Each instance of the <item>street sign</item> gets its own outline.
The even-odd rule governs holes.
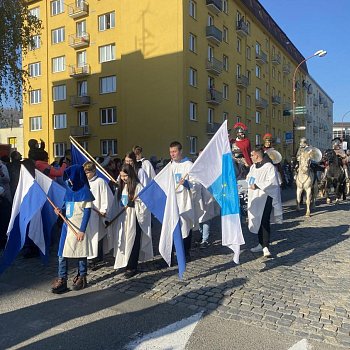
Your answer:
[[[285,132],[285,142],[286,144],[290,144],[293,143],[293,133],[292,131],[289,131]]]

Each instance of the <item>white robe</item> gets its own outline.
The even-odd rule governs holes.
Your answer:
[[[188,237],[190,230],[195,227],[197,222],[193,203],[192,194],[191,190],[180,184],[176,191],[176,198],[179,210],[181,225],[182,238]],[[193,164],[190,160],[186,160],[182,162],[178,162],[172,161],[171,166],[174,177],[175,186],[177,187],[179,182],[181,178],[186,178],[190,186],[190,188],[194,186],[188,178],[188,174]]]
[[[114,268],[116,269],[126,267],[128,263],[136,235],[136,218],[141,228],[141,241],[139,257],[140,262],[152,259],[153,257],[153,250],[151,232],[151,214],[143,202],[139,198],[135,198],[135,207],[133,208],[128,207],[122,215],[118,218],[117,229],[117,236],[115,242],[115,246],[114,250],[115,260]],[[142,189],[142,185],[138,184],[136,188],[135,195],[137,195]],[[123,190],[122,197],[127,195],[127,186],[125,186]],[[127,200],[122,204],[126,205]]]
[[[254,182],[258,188],[258,189],[253,190],[248,187],[248,224],[249,230],[253,233],[258,233],[261,223],[263,213],[266,202],[268,196],[272,197],[272,203],[271,222],[280,223],[282,222],[282,206],[279,179],[276,168],[272,163],[265,163],[258,169],[255,164],[252,165],[247,176],[248,184],[251,178],[255,178]]]
[[[143,157],[140,161],[142,162],[142,168],[146,173],[149,179],[150,180],[151,180],[156,176],[155,171],[150,161],[144,158]]]
[[[107,214],[109,210],[112,205],[113,199],[113,194],[106,181],[101,178],[96,176],[89,180],[90,189],[95,198],[92,209],[90,219],[88,224],[92,242],[92,255],[87,258],[92,259],[98,256],[98,242],[106,236],[107,232],[104,222],[106,220],[110,220],[109,216],[103,217],[97,213],[99,212],[102,214]],[[109,251],[106,244],[104,247],[104,255]]]
[[[138,171],[137,175],[140,182],[143,187],[146,187],[150,181],[150,179],[145,171],[144,171],[141,167]]]

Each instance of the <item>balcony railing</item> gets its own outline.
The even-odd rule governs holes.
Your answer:
[[[237,21],[236,26],[237,33],[241,35],[246,36],[249,34],[249,28],[247,23],[242,20],[238,20],[240,21]]]
[[[247,88],[249,84],[249,78],[243,75],[238,75],[237,74],[236,79],[237,86],[245,88]]]
[[[313,102],[313,106],[318,106],[319,104],[319,102],[317,98],[314,98]]]
[[[213,13],[217,14],[222,11],[222,0],[206,0],[206,4],[207,6]]]
[[[268,103],[266,99],[260,98],[258,99],[256,99],[256,108],[259,109],[266,109],[268,107]]]
[[[221,103],[222,103],[223,99],[222,94],[221,92],[214,89],[208,89],[207,91],[207,95],[206,102],[213,105],[217,105]]]
[[[88,125],[84,125],[86,126],[73,126],[70,128],[70,132],[71,136],[76,137],[86,137],[91,135],[90,126]]]
[[[71,100],[70,100],[72,108],[73,107],[77,107],[75,108],[81,107],[90,106],[91,102],[91,100],[90,96],[71,96]]]
[[[271,60],[272,64],[277,65],[281,64],[281,56],[279,55],[274,55]]]
[[[89,46],[90,42],[90,38],[89,33],[88,33],[85,32],[80,35],[76,34],[71,34],[69,37],[69,45],[74,48],[76,49],[85,47]]]
[[[281,104],[281,97],[277,95],[273,96],[272,95],[271,101],[273,105],[277,105]]]
[[[219,123],[207,123],[207,134],[214,134],[218,131],[221,126],[221,124]]]
[[[209,60],[207,60],[206,65],[206,70],[211,73],[217,75],[221,74],[223,70],[223,62],[222,62],[217,59],[213,57]]]
[[[78,78],[86,76],[91,74],[90,69],[90,65],[86,64],[82,66],[72,65],[69,66],[69,74],[71,77]]]
[[[80,1],[78,7],[76,2],[71,4],[67,5],[68,9],[68,15],[72,18],[77,18],[88,15],[89,11],[88,3],[85,1]]]
[[[206,27],[206,36],[209,41],[217,45],[219,45],[222,41],[222,31],[213,25]]]
[[[261,52],[256,52],[256,60],[262,63],[266,64],[267,62],[267,54],[261,50],[259,51]]]
[[[284,64],[282,70],[284,74],[290,74],[291,72],[291,66],[288,64]]]

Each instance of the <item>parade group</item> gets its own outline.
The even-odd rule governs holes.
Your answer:
[[[187,175],[195,161],[183,156],[181,144],[176,141],[169,143],[169,160],[160,162],[144,159],[141,146],[136,146],[121,159],[109,156],[99,157],[86,161],[83,165],[71,164],[69,151],[60,161],[49,164],[49,159],[44,142],[31,139],[28,143],[29,147],[28,158],[22,159],[20,152],[14,151],[7,157],[2,157],[0,164],[0,250],[6,247],[8,228],[11,215],[12,202],[16,191],[22,164],[35,178],[35,168],[64,187],[66,191],[63,208],[55,208],[58,218],[56,227],[60,227],[60,235],[58,245],[58,275],[52,285],[52,292],[58,294],[68,291],[68,260],[74,259],[78,266],[78,271],[72,282],[72,290],[79,290],[86,287],[88,268],[101,262],[106,254],[112,252],[115,258],[114,269],[124,269],[124,278],[131,278],[137,274],[139,262],[151,260],[154,256],[152,237],[152,216],[150,211],[138,195],[165,165],[170,162],[175,185],[175,193],[179,212],[184,251],[187,262],[191,260],[190,250],[196,242],[192,242],[192,232],[199,229],[201,238],[196,244],[201,250],[210,246],[210,234],[212,219],[220,213],[220,207],[206,188]],[[295,159],[282,161],[282,156],[273,146],[273,136],[268,133],[263,136],[264,144],[252,148],[248,138],[246,125],[239,122],[234,125],[235,135],[231,140],[232,156],[237,183],[244,183],[240,190],[241,206],[245,206],[249,231],[258,235],[258,245],[250,249],[253,253],[260,253],[267,258],[272,257],[269,247],[272,222],[282,223],[282,212],[281,189],[296,184],[298,195],[297,200],[299,205],[302,192],[306,191],[306,205],[321,192],[324,196],[330,187],[334,187],[337,199],[346,196],[348,177],[348,163],[349,151],[344,152],[340,138],[332,140],[332,147],[322,155],[320,150],[309,145],[306,139],[302,137]],[[25,258],[39,255],[38,249],[27,236],[22,253]],[[114,181],[107,182],[98,174],[101,167]],[[177,264],[176,253],[173,248],[171,264]],[[241,210],[241,215],[245,215],[245,210]]]

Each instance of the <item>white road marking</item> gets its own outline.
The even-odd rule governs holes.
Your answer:
[[[198,313],[190,317],[177,322],[160,329],[152,333],[146,335],[141,338],[131,342],[126,345],[125,349],[130,350],[165,350],[163,349],[172,350],[183,350],[201,317],[203,313]]]
[[[292,347],[287,350],[311,350],[312,348],[311,344],[308,343],[307,339],[302,339],[302,340],[293,345]]]

